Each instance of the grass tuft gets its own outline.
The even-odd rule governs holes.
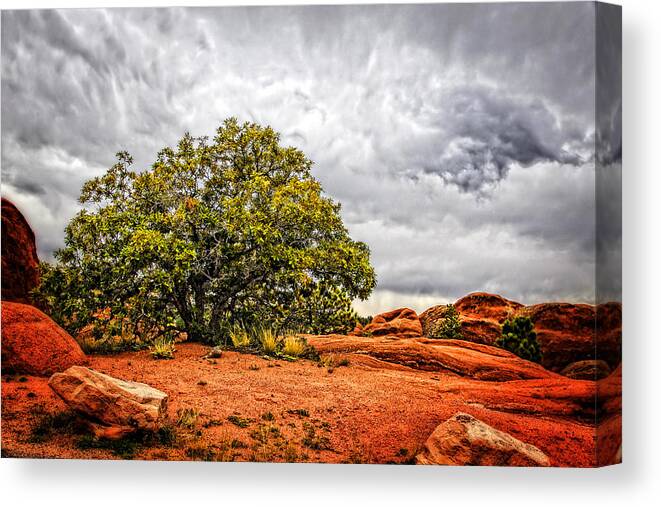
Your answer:
[[[151,347],[151,354],[154,359],[174,359],[174,352],[176,351],[174,341],[165,337],[158,337],[154,342]]]

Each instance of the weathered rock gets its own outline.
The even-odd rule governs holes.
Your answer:
[[[425,443],[422,452],[416,456],[416,464],[454,465],[461,466],[467,465],[486,466],[550,466],[550,459],[540,450],[488,425],[468,414],[458,413],[437,427]]]
[[[396,336],[400,338],[417,337],[422,336],[422,326],[417,314],[415,311],[408,308],[401,308],[374,316],[372,321],[361,330],[364,335],[381,336]]]
[[[504,381],[559,377],[537,364],[524,360],[509,352],[499,348],[461,340],[414,338],[403,340],[394,340],[389,337],[362,337],[339,335],[316,336],[306,335],[307,342],[321,354],[351,354],[371,357],[385,362],[425,371],[451,372],[458,375],[486,381]]]
[[[25,304],[12,302],[2,302],[2,371],[12,371],[35,375],[47,375],[64,370],[74,365],[86,364],[87,359],[77,342],[64,330],[45,314],[33,306]]]
[[[222,357],[223,351],[222,347],[218,346],[214,346],[207,352],[203,358],[208,359],[214,359]]]
[[[168,398],[166,394],[146,384],[117,379],[85,367],[73,366],[64,372],[53,374],[48,383],[53,390],[66,404],[89,420],[96,435],[111,438],[117,438],[136,430],[154,431],[158,428],[160,419],[166,410]]]
[[[560,374],[570,378],[581,380],[598,380],[607,377],[610,373],[610,369],[607,363],[601,360],[585,360],[572,363],[566,366],[560,373]]]
[[[595,306],[584,304],[558,303],[547,303],[525,306],[497,295],[482,293],[474,293],[460,299],[454,304],[460,316],[463,338],[468,341],[491,345],[500,337],[502,324],[507,318],[517,315],[528,315],[533,322],[543,356],[542,361],[543,366],[554,371],[560,371],[568,365],[578,361],[599,359],[604,361],[612,368],[621,362],[621,305],[617,303],[608,303]],[[419,316],[425,333],[439,319],[444,318],[445,304],[428,309]]]
[[[12,301],[30,303],[30,291],[39,285],[39,261],[37,255],[34,233],[27,221],[14,204],[3,197],[1,201],[2,223],[1,237],[2,241],[1,254],[2,272],[1,293],[3,301]]]
[[[481,292],[476,292],[463,297],[453,303],[460,316],[463,336],[465,340],[492,345],[501,334],[501,325],[509,317],[522,308],[522,304],[509,300],[498,295]],[[446,305],[438,305],[427,310],[420,315],[424,335],[436,321],[444,318]]]

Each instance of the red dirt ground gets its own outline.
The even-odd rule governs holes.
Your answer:
[[[141,448],[135,458],[178,460],[198,459],[274,461],[402,463],[409,461],[438,424],[460,411],[469,413],[486,423],[542,450],[555,466],[593,466],[595,459],[595,431],[589,407],[594,404],[594,382],[572,380],[552,374],[547,378],[501,382],[475,380],[445,371],[422,371],[357,353],[347,354],[349,366],[328,368],[307,360],[288,362],[226,351],[220,359],[202,359],[208,348],[198,344],[178,344],[175,360],[153,360],[147,351],[110,356],[89,356],[90,367],[115,377],[148,383],[170,395],[168,418],[175,422],[178,409],[193,408],[200,412],[193,431],[181,431],[180,442],[173,447],[158,446]],[[2,377],[2,456],[66,458],[115,458],[111,451],[100,449],[77,449],[74,435],[58,434],[42,443],[29,443],[31,430],[43,416],[43,412],[58,413],[67,408],[49,388],[45,377]],[[226,419],[233,415],[247,420],[247,427],[240,428]],[[270,412],[273,420],[263,419]],[[309,415],[295,413],[304,409]]]

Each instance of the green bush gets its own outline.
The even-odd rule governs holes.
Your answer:
[[[463,339],[463,335],[461,331],[461,322],[459,316],[459,314],[453,304],[448,304],[446,307],[443,318],[432,323],[426,334],[431,338],[440,339]]]
[[[532,320],[528,317],[523,316],[519,316],[512,319],[506,320],[502,326],[502,336],[496,340],[495,345],[511,352],[524,359],[538,363],[542,361],[542,356],[539,344]]]

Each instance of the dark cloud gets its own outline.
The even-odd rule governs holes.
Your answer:
[[[64,225],[79,208],[76,200],[82,183],[111,165],[117,150],[129,150],[139,170],[150,165],[161,146],[174,144],[185,131],[208,136],[228,115],[272,125],[287,143],[300,147],[315,161],[314,171],[327,193],[342,203],[342,214],[353,236],[369,243],[379,278],[378,291],[360,311],[372,312],[385,305],[422,306],[455,298],[471,290],[489,290],[526,301],[595,298],[595,197],[594,142],[605,146],[603,162],[619,164],[621,105],[614,101],[595,128],[595,8],[592,2],[571,3],[354,6],[3,11],[2,20],[2,190],[24,210],[36,230],[40,255],[47,259],[62,242]],[[600,196],[617,196],[616,178],[604,179]],[[599,50],[616,58],[619,45],[613,40]],[[618,229],[602,226],[600,236],[612,240]],[[604,223],[617,217],[617,205],[601,215]],[[603,96],[620,97],[609,88]]]

